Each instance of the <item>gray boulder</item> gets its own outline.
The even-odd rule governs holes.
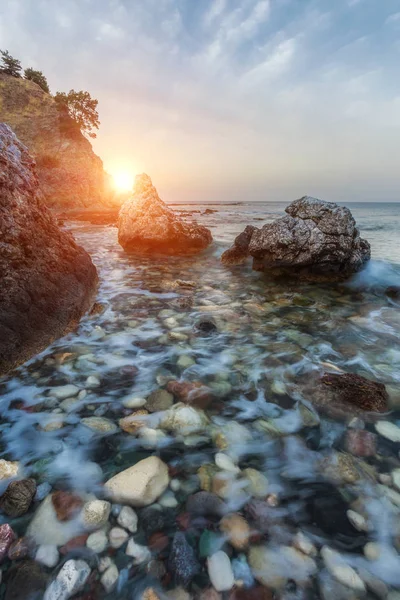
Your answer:
[[[7,125],[0,123],[0,374],[25,361],[74,326],[84,312],[90,308],[97,288],[97,272],[88,254],[76,244],[71,234],[59,228],[55,219],[43,204],[34,161],[26,148]]]
[[[370,258],[370,245],[366,240],[361,239],[354,219],[349,209],[313,198],[304,197],[290,204],[286,209],[287,215],[269,224],[264,225],[261,229],[254,228],[248,243],[247,254],[253,257],[253,270],[264,271],[274,276],[289,276],[304,280],[329,281],[338,281],[343,280],[360,270]],[[228,252],[233,253],[237,245],[236,240],[234,246]]]
[[[212,241],[212,236],[210,230],[195,222],[187,223],[165,204],[159,197],[157,191],[148,175],[142,174],[136,177],[132,196],[123,205],[120,211],[118,223],[118,240],[120,244],[126,251],[139,254],[151,254],[184,255],[195,254],[206,248]]]

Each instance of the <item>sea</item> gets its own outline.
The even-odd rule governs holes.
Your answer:
[[[363,237],[371,243],[372,258],[366,269],[344,284],[307,284],[277,281],[251,270],[251,264],[229,268],[222,265],[219,257],[248,223],[259,227],[283,215],[285,203],[208,203],[170,205],[187,219],[194,218],[211,229],[215,243],[197,257],[137,257],[126,254],[118,244],[116,227],[75,221],[66,224],[97,265],[100,281],[96,310],[82,319],[78,327],[0,381],[1,459],[19,463],[19,477],[33,478],[39,489],[27,513],[19,517],[0,516],[0,524],[9,523],[18,537],[30,538],[32,559],[38,547],[57,558],[44,569],[50,585],[68,559],[86,561],[91,575],[79,588],[79,598],[147,599],[182,598],[275,598],[295,600],[399,597],[400,576],[400,299],[387,288],[400,286],[400,204],[372,203],[348,204]],[[94,543],[78,509],[64,522],[58,519],[52,501],[56,490],[79,496],[83,504],[95,499],[109,499],[102,485],[116,474],[151,456],[158,456],[169,468],[169,485],[147,506],[133,506],[139,520],[117,548],[109,531],[121,526],[119,502],[113,501],[101,544]],[[321,375],[356,374],[377,384],[387,403],[383,413],[370,413],[352,405],[340,410],[316,393]],[[2,594],[6,591],[16,560],[4,559]],[[226,595],[210,595],[213,584]],[[103,565],[115,565],[106,579]],[[127,550],[128,538],[136,543]],[[4,492],[9,482],[0,480]]]

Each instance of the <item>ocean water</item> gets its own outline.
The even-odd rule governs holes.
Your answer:
[[[67,557],[87,559],[92,571],[91,585],[93,598],[145,599],[143,589],[151,587],[160,598],[183,582],[172,556],[177,532],[183,531],[195,557],[198,572],[183,583],[194,599],[210,585],[206,557],[222,547],[234,566],[238,585],[255,586],[254,576],[283,599],[362,598],[375,584],[387,591],[400,589],[400,496],[399,491],[400,395],[400,302],[384,294],[388,285],[400,285],[399,204],[350,205],[362,235],[371,242],[373,259],[365,270],[346,285],[306,285],[274,282],[250,267],[225,268],[218,258],[247,224],[261,225],[283,215],[284,203],[175,205],[173,209],[190,213],[213,231],[214,244],[198,257],[140,258],[127,255],[118,245],[116,228],[77,222],[68,225],[93,259],[100,273],[99,311],[82,319],[78,330],[61,339],[0,382],[2,458],[20,462],[20,473],[46,485],[48,494],[60,489],[80,494],[83,498],[104,496],[103,482],[147,456],[158,455],[169,467],[173,484],[153,508],[153,519],[144,508],[138,508],[138,531],[132,536],[137,543],[150,548],[157,566],[145,562],[133,565],[124,545],[116,550],[107,545],[100,555],[112,558],[120,575],[109,597],[100,582],[97,556],[90,548],[72,548]],[[323,372],[357,374],[385,385],[389,395],[388,412],[377,416],[350,410],[343,412],[318,402],[313,388]],[[134,412],[127,401],[133,397],[147,399],[152,392],[166,388],[172,379],[203,386],[212,402],[189,423],[175,422],[169,410],[137,416],[141,427],[128,434],[120,420]],[[211,491],[222,500],[222,513],[240,512],[253,534],[240,551],[232,544],[220,524],[221,514],[188,514],[188,504],[199,490]],[[23,518],[0,517],[22,535],[30,531],[40,504],[37,500]],[[46,519],[37,543],[50,543],[62,529],[55,519]],[[301,532],[314,546],[309,557],[297,550]],[[160,550],[151,545],[153,533],[164,536],[168,543]],[[85,533],[78,515],[69,531]],[[60,386],[73,385],[70,397],[60,398]],[[54,578],[66,556],[61,555],[57,565],[47,571]],[[108,524],[115,527],[119,507],[113,507]],[[355,448],[350,443],[355,430],[362,439]],[[326,557],[325,545],[336,551],[331,563]],[[257,551],[265,557],[255,567]],[[6,558],[4,580],[11,563]]]

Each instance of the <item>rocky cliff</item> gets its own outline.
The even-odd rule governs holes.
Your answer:
[[[60,229],[51,213],[41,202],[41,194],[32,157],[7,125],[0,123],[0,374],[25,361],[71,328],[91,305],[97,288],[97,272],[88,254],[76,244],[71,234]]]
[[[93,153],[91,144],[79,131],[71,120],[61,117],[53,97],[46,93],[34,82],[16,78],[0,73],[0,121],[9,125],[35,158],[40,185],[47,206],[65,209],[109,205],[112,200],[112,194],[109,175],[105,173],[101,159]]]

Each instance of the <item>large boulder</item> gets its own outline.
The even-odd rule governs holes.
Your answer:
[[[195,254],[206,248],[212,241],[211,232],[205,227],[194,222],[188,223],[183,220],[159,198],[157,191],[148,175],[143,174],[136,176],[132,197],[123,204],[120,211],[118,223],[118,240],[121,246],[127,251],[142,254],[150,254],[155,253],[159,254],[176,255]]]
[[[34,163],[28,151],[6,124],[0,124],[0,374],[23,362],[46,347],[49,343],[69,330],[90,307],[97,288],[97,272],[88,254],[76,244],[71,234],[60,229],[52,215],[43,205]]]
[[[254,228],[250,240],[246,239],[248,255],[253,257],[253,269],[267,272],[274,276],[288,276],[306,280],[329,281],[342,281],[361,269],[370,258],[370,244],[365,240],[361,239],[354,219],[349,209],[313,198],[304,197],[290,204],[286,209],[287,215],[269,224],[264,225],[261,229]],[[234,247],[223,256],[223,262],[229,263],[229,258],[239,251],[235,240]],[[242,247],[241,260],[244,253]]]

